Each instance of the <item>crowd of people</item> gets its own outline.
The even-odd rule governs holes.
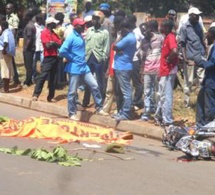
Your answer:
[[[81,16],[74,13],[70,13],[70,23],[65,25],[63,13],[58,13],[54,16],[43,17],[40,12],[28,8],[24,15],[25,26],[23,30],[23,54],[26,73],[26,77],[21,86],[28,87],[35,84],[32,101],[38,101],[39,97],[42,92],[45,81],[48,81],[49,93],[47,97],[47,102],[56,102],[55,91],[61,82],[68,83],[68,115],[71,120],[78,120],[77,111],[80,107],[85,108],[89,106],[92,93],[97,114],[105,116],[110,115],[113,102],[117,104],[116,111],[110,116],[117,121],[132,119],[132,113],[139,109],[143,110],[140,120],[147,121],[153,119],[156,123],[166,126],[172,125],[174,121],[172,116],[173,100],[173,90],[177,76],[179,61],[183,63],[182,70],[184,81],[185,108],[190,106],[190,95],[192,86],[197,79],[201,88],[197,100],[196,126],[203,126],[215,118],[215,77],[213,73],[215,69],[215,52],[213,44],[215,39],[215,24],[211,25],[206,36],[205,29],[201,17],[202,12],[197,7],[191,7],[178,24],[176,11],[170,9],[160,25],[157,20],[150,20],[136,26],[137,18],[133,15],[127,15],[124,10],[118,10],[113,13],[108,3],[101,3],[98,10],[92,10],[92,1],[86,0],[85,9]],[[14,12],[13,4],[6,4],[6,16],[0,15],[1,34],[0,39],[0,51],[1,75],[3,86],[1,92],[9,93],[9,83],[12,79],[16,84],[20,84],[14,59],[19,18]],[[82,101],[78,95],[78,87],[85,91]],[[39,68],[37,61],[41,62]]]

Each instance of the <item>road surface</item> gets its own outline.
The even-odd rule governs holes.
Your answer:
[[[0,153],[0,194],[3,195],[144,195],[163,195],[161,194],[170,195],[178,194],[181,195],[187,195],[191,194],[200,195],[214,194],[215,161],[178,162],[177,158],[183,155],[181,152],[169,151],[158,141],[144,138],[138,136],[134,136],[134,140],[130,148],[127,149],[125,154],[117,154],[116,157],[101,153],[97,153],[93,155],[92,151],[81,150],[76,152],[80,157],[91,159],[91,161],[83,161],[81,167],[64,167],[54,164],[33,160],[28,157],[16,156]],[[22,149],[31,148],[43,147],[51,150],[55,146],[46,140],[18,138],[8,138],[0,137],[0,147],[10,147],[17,146]],[[29,110],[5,104],[0,103],[0,115],[2,115],[17,119],[25,119],[32,116],[46,116],[55,117],[55,116]],[[71,152],[75,149],[82,148],[82,144],[73,143],[63,145]],[[101,148],[96,151],[103,152],[105,147],[103,144]],[[118,157],[125,160],[121,160]]]

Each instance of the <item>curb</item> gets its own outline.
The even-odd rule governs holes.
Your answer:
[[[78,113],[77,113],[80,117],[81,121],[86,122],[92,123],[98,125],[109,127],[113,128],[119,131],[124,131],[122,132],[128,131],[136,135],[138,135],[158,140],[161,140],[163,132],[163,130],[161,127],[155,126],[147,122],[139,121],[140,120],[129,121],[125,121],[117,122],[111,118],[110,117],[93,114],[87,111],[78,111]],[[32,101],[28,98],[25,98],[8,94],[4,94],[0,93],[0,102],[1,102],[21,107],[29,109],[46,113],[56,115],[63,117],[67,117],[68,116],[67,112],[67,108],[49,103],[38,101]]]

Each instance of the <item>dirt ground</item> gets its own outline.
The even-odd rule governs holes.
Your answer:
[[[198,88],[193,88],[195,89],[191,95],[191,107],[189,108],[185,108],[184,105],[184,101],[182,88],[178,87],[174,92],[174,101],[173,112],[174,120],[175,120],[177,124],[193,125],[195,121],[195,108],[196,100],[198,92]],[[19,96],[28,98],[32,98],[32,96],[35,85],[25,88],[14,87],[11,85],[10,93]],[[17,54],[15,59],[18,69],[20,81],[23,82],[25,78],[25,69],[23,63],[22,52],[21,48],[17,48]],[[68,88],[69,87],[65,86],[63,88],[56,90],[56,94],[55,97],[57,101],[56,105],[63,106],[67,107],[67,94]],[[47,83],[45,83],[41,96],[39,97],[39,101],[46,101],[47,95],[48,94]],[[91,99],[91,104],[90,108],[86,109],[89,111],[95,111],[94,108],[92,98]],[[142,111],[143,110],[140,110],[135,112],[135,117],[133,118],[137,119],[140,115]],[[80,102],[82,101],[83,93],[82,91],[79,91],[79,96]],[[183,84],[183,80],[180,80],[181,84]],[[116,108],[114,104],[113,109]]]

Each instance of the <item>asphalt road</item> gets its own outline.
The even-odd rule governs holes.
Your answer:
[[[135,136],[130,148],[127,149],[125,154],[119,154],[112,156],[103,153],[105,146],[99,144],[103,148],[97,149],[95,155],[93,152],[94,149],[73,151],[79,148],[83,148],[82,144],[72,143],[64,145],[70,152],[78,155],[84,158],[91,159],[91,161],[83,161],[81,167],[64,167],[54,164],[33,160],[28,157],[18,156],[14,156],[0,153],[0,195],[144,195],[155,195],[159,194],[174,195],[172,194],[187,195],[191,194],[200,195],[214,194],[215,161],[205,161],[183,162],[177,161],[177,158],[183,155],[181,152],[169,151],[158,141]],[[45,140],[18,138],[8,138],[0,137],[0,147],[10,147],[17,146],[22,149],[42,147],[50,149],[57,145],[54,145]],[[0,115],[2,115],[17,119],[25,119],[32,116],[45,116],[56,117],[50,115],[0,103]]]

